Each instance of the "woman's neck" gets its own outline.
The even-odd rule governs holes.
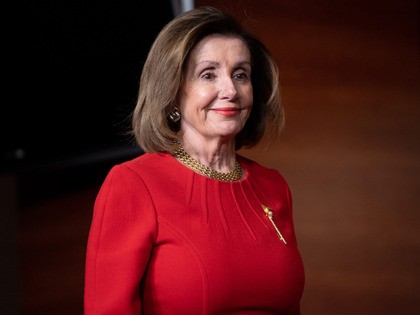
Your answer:
[[[200,163],[218,172],[225,173],[232,171],[235,167],[236,156],[234,138],[228,140],[221,138],[217,138],[207,139],[202,137],[198,138],[193,138],[185,135],[180,139],[180,143],[188,155]]]

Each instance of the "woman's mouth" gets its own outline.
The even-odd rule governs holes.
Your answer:
[[[239,108],[217,108],[213,109],[213,111],[221,115],[228,116],[233,116],[239,113],[240,113],[241,109]]]

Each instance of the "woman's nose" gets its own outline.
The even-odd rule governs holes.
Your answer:
[[[219,90],[219,94],[220,98],[231,99],[235,98],[237,94],[237,88],[233,80],[230,76],[225,76],[220,82]]]

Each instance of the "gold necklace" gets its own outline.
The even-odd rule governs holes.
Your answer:
[[[178,142],[178,148],[174,151],[174,155],[178,158],[180,162],[191,169],[200,174],[216,180],[231,182],[232,181],[236,181],[242,178],[243,174],[243,170],[239,162],[235,159],[235,166],[233,171],[226,173],[219,172],[214,170],[207,166],[202,164],[193,158],[184,150],[182,146]]]

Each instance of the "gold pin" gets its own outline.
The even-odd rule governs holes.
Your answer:
[[[283,241],[284,244],[287,244],[286,240],[285,240],[280,231],[277,227],[273,219],[273,214],[272,210],[268,207],[264,205],[261,205],[266,215],[269,219],[273,225],[281,241]]]

